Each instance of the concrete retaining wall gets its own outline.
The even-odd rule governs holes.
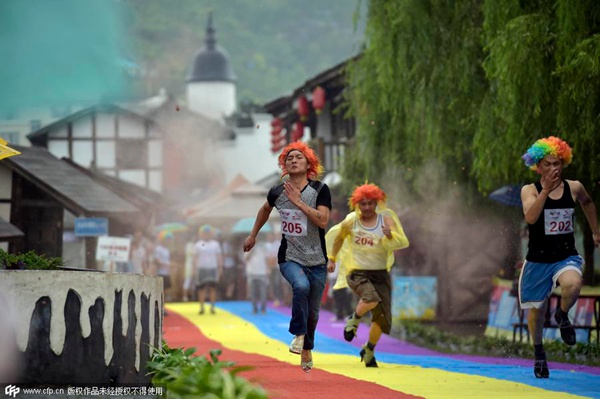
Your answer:
[[[162,278],[133,274],[86,271],[0,271],[0,302],[4,302],[8,330],[13,334],[13,338],[1,342],[0,352],[11,353],[11,346],[16,346],[14,359],[3,359],[16,365],[16,373],[8,383],[34,383],[55,385],[72,384],[110,385],[133,384],[148,384],[150,379],[146,374],[145,365],[151,353],[151,346],[158,347],[161,342],[163,309]],[[3,360],[0,356],[0,371]]]

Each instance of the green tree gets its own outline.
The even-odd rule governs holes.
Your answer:
[[[388,167],[402,167],[408,180],[414,179],[414,171],[434,159],[446,168],[449,179],[474,187],[470,172],[473,160],[472,141],[478,122],[478,109],[488,86],[482,69],[483,51],[481,45],[482,15],[478,0],[471,0],[451,2],[439,0],[400,0],[396,1],[374,0],[369,3],[364,52],[356,63],[349,66],[349,79],[352,90],[349,96],[350,111],[357,119],[359,126],[356,152],[363,160],[359,176],[347,176],[352,180],[361,180],[368,176],[376,176]],[[347,158],[347,166],[356,165],[357,158],[351,156]]]
[[[475,155],[474,172],[481,189],[486,190],[505,182],[532,181],[536,177],[524,167],[519,157],[537,138],[553,134],[560,136],[572,145],[574,152],[574,163],[565,170],[566,177],[580,180],[597,201],[600,194],[598,181],[600,176],[598,156],[600,145],[597,139],[599,129],[600,93],[600,3],[580,0],[541,1],[521,2],[517,0],[484,1],[484,44],[487,56],[483,65],[491,86],[480,112],[480,123],[473,145]],[[584,249],[587,266],[584,278],[593,283],[593,245],[589,228],[583,214],[578,213],[579,226],[584,227]]]
[[[471,201],[483,198],[473,194],[477,189],[482,195],[502,185],[533,181],[536,176],[523,165],[521,155],[538,138],[552,134],[558,135],[573,145],[575,161],[565,172],[566,177],[580,180],[596,200],[600,197],[600,141],[596,140],[600,120],[600,3],[581,0],[462,0],[452,1],[430,0],[373,0],[369,2],[364,51],[359,59],[349,67],[349,107],[359,126],[355,147],[346,158],[345,176],[353,182],[384,175],[389,167],[403,170],[403,179],[409,182],[416,177],[411,172],[433,160],[443,166],[449,180],[466,184]],[[593,276],[593,247],[587,223],[579,223],[584,226],[586,263],[586,280],[591,283]]]

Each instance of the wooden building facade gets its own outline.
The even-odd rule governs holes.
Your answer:
[[[82,166],[98,170],[107,175],[116,177],[159,192],[162,188],[163,147],[162,142],[163,135],[157,125],[152,120],[115,105],[108,104],[94,106],[80,111],[31,133],[28,137],[33,145],[43,147],[59,158],[68,158]]]
[[[309,132],[309,137],[302,137],[306,141],[311,142],[318,152],[326,172],[339,171],[346,146],[351,143],[356,133],[356,124],[355,119],[346,115],[344,92],[347,86],[345,72],[347,65],[356,59],[352,58],[318,74],[294,90],[291,95],[280,97],[264,105],[265,110],[273,116],[281,121],[287,132],[287,142],[292,139],[290,133],[294,128],[294,124],[300,122]]]
[[[58,159],[42,147],[17,147],[22,154],[0,161],[0,187],[4,188],[0,202],[0,217],[8,218],[11,224],[23,233],[22,239],[9,241],[8,252],[25,252],[33,250],[40,254],[54,257],[63,255],[65,226],[65,221],[78,217],[100,217],[109,219],[109,236],[123,236],[132,234],[139,223],[149,221],[152,217],[148,209],[142,209],[109,189],[66,161]],[[82,257],[71,266],[81,268],[95,268],[95,254],[97,239],[93,237],[86,237],[80,241]]]

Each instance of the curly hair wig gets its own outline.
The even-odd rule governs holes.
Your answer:
[[[281,176],[282,178],[289,173],[286,168],[286,158],[291,151],[300,151],[307,159],[309,165],[308,172],[308,178],[315,180],[320,177],[324,170],[317,155],[315,153],[305,142],[299,141],[288,144],[282,151],[278,158],[278,165],[282,171]]]
[[[383,206],[387,198],[385,192],[376,185],[372,183],[366,183],[362,185],[355,188],[349,200],[348,204],[351,210],[355,210],[359,202],[366,199],[375,200],[379,206]]]
[[[533,170],[537,170],[537,164],[546,156],[551,155],[560,158],[563,162],[563,166],[566,166],[572,162],[572,149],[566,142],[559,138],[552,136],[551,137],[538,139],[527,151],[522,157],[523,160],[526,166]]]

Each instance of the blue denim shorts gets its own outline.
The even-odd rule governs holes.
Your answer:
[[[556,287],[559,276],[564,272],[568,270],[576,270],[581,276],[584,263],[582,256],[576,255],[555,263],[539,263],[527,261],[524,263],[519,280],[519,301],[522,309],[531,308],[540,308]]]

